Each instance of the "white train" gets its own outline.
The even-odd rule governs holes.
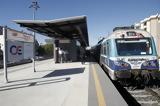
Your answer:
[[[94,47],[95,51],[100,49],[100,55],[96,58],[100,58],[99,61],[100,65],[108,70],[107,71],[107,72],[109,76],[110,76],[112,80],[116,80],[134,78],[140,77],[143,79],[148,83],[148,81],[152,78],[154,79],[158,77],[159,73],[159,66],[157,53],[153,37],[147,32],[142,30],[132,29],[122,29],[114,32],[109,36],[102,41],[101,43]],[[97,56],[98,56],[98,54],[94,54]]]

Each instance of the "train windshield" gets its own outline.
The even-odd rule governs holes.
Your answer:
[[[152,48],[151,39],[149,38],[145,38],[141,39],[118,39],[116,40],[117,52],[119,56],[124,56],[139,55],[151,55],[152,53]]]

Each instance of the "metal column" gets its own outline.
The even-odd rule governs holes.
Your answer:
[[[35,0],[33,0],[31,6],[28,8],[33,8],[33,20],[35,20],[35,12],[36,12],[38,8],[40,8],[37,1]],[[35,32],[33,32],[34,39],[33,46],[33,56],[32,60],[33,64],[33,68],[34,72],[36,72],[35,65],[35,35],[36,37]]]
[[[7,37],[7,27],[3,27],[4,43],[4,47],[3,54],[3,60],[4,74],[4,82],[7,83],[8,81],[7,68],[7,39],[6,41]]]
[[[33,71],[36,72],[35,65],[35,32],[33,32],[33,56],[32,60],[33,64]]]
[[[59,52],[58,54],[59,48],[59,40],[56,39],[54,42],[54,57],[55,63],[59,63]]]

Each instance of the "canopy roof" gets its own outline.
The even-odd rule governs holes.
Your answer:
[[[89,44],[88,38],[87,21],[86,16],[75,16],[77,17],[72,17],[59,19],[53,20],[14,20],[14,22],[15,22],[21,26],[21,27],[25,27],[30,30],[44,35],[50,37],[59,38],[59,39],[63,38],[74,39],[78,39],[82,46],[88,46]]]

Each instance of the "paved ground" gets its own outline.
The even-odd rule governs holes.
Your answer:
[[[105,73],[97,63],[90,63],[89,80],[89,89],[88,91],[89,95],[88,104],[90,106],[128,106],[126,102],[122,97],[111,81],[107,76]]]
[[[0,70],[0,105],[5,106],[98,106],[96,105],[102,106],[106,106],[104,105],[111,106],[119,105],[123,106],[127,105],[123,99],[118,93],[108,78],[98,65],[94,63],[87,63],[83,66],[80,62],[70,63],[54,64],[54,62],[51,58],[50,60],[41,61],[36,63],[36,68],[37,72],[34,73],[32,69],[32,65],[31,63],[27,64],[8,68],[9,76],[8,75],[9,81],[9,83],[5,84],[3,80],[3,70]],[[116,97],[117,101],[113,101]]]
[[[10,72],[8,77],[10,82],[11,83],[5,84],[3,84],[3,76],[1,73],[0,78],[1,83],[0,86],[0,104],[4,106],[57,106],[86,106],[88,103],[88,65],[82,65],[79,63],[68,63],[61,65],[63,64],[54,64],[53,60],[51,59],[52,60],[48,60],[42,61],[37,63],[36,68],[37,72],[35,74],[32,70],[32,64],[28,64],[7,69],[10,71]]]

